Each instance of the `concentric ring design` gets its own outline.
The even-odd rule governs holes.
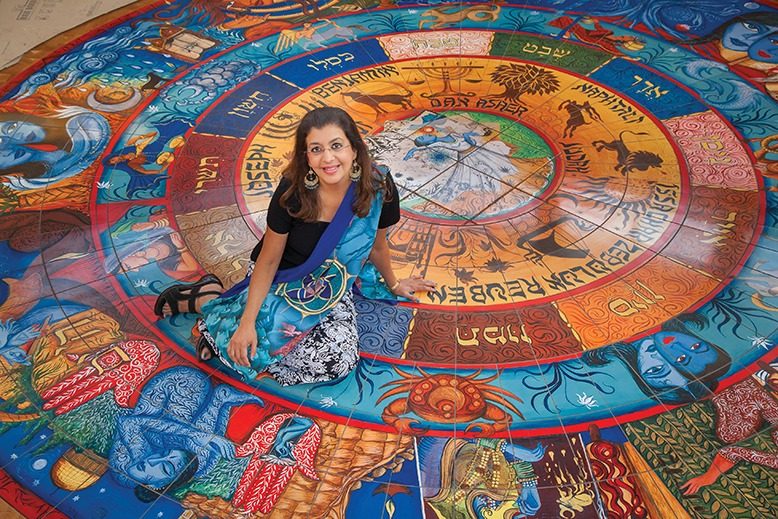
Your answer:
[[[776,496],[761,484],[775,477],[775,445],[757,417],[776,427],[775,341],[778,317],[775,215],[776,111],[772,55],[760,38],[778,30],[778,13],[759,3],[672,6],[665,2],[610,2],[613,13],[584,1],[471,3],[343,2],[338,0],[286,2],[152,2],[115,19],[12,78],[0,93],[0,257],[4,258],[0,295],[0,432],[5,472],[32,496],[29,507],[59,507],[68,516],[113,515],[104,493],[129,502],[124,513],[229,517],[237,513],[351,517],[363,509],[390,517],[519,517],[691,517],[728,511],[726,517],[758,517]],[[397,275],[434,279],[438,288],[415,303],[356,298],[361,362],[347,379],[284,388],[265,375],[247,381],[219,362],[196,363],[194,313],[157,320],[152,311],[158,294],[172,284],[215,273],[228,288],[246,276],[250,251],[264,232],[267,206],[293,151],[295,128],[309,109],[330,105],[344,108],[356,121],[378,167],[390,169],[400,192],[401,219],[388,236]],[[697,488],[700,475],[717,467],[728,475]]]

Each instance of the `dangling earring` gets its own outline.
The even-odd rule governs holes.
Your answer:
[[[362,173],[362,169],[360,164],[355,160],[352,166],[352,169],[349,176],[352,182],[357,182],[360,180]]]
[[[304,184],[305,188],[309,190],[313,190],[317,189],[319,185],[319,181],[318,177],[315,173],[312,168],[309,168],[308,172],[305,176],[304,180]]]

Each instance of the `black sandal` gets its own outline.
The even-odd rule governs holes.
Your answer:
[[[197,354],[198,360],[202,362],[206,362],[212,359],[217,356],[216,352],[212,347],[206,337],[201,335],[197,342],[196,347]]]
[[[197,300],[202,296],[211,295],[219,296],[223,292],[214,290],[200,291],[206,286],[210,284],[217,284],[223,288],[223,285],[217,276],[210,274],[206,274],[196,282],[177,284],[165,289],[158,297],[155,303],[154,312],[160,319],[164,317],[163,310],[166,303],[170,310],[170,315],[177,315],[182,312],[179,309],[179,303],[186,301],[188,312],[195,313]]]

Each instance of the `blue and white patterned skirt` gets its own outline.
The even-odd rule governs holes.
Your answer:
[[[314,327],[278,362],[268,365],[264,371],[272,375],[280,385],[285,386],[306,383],[323,382],[346,376],[356,367],[359,358],[356,313],[352,293],[349,290],[321,322]],[[197,326],[203,339],[207,341],[218,357],[223,355],[202,319],[198,319]],[[224,359],[228,365],[231,361]]]

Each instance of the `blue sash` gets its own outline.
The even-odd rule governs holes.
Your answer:
[[[257,355],[251,361],[251,368],[232,365],[227,354],[228,343],[238,324],[247,300],[249,279],[245,279],[216,299],[203,306],[203,323],[216,343],[218,358],[246,378],[253,378],[268,365],[281,359],[302,336],[319,323],[347,292],[360,274],[373,246],[383,203],[383,192],[378,192],[366,217],[355,216],[352,208],[356,193],[355,185],[351,184],[334,218],[318,242],[310,258],[300,266],[278,272],[262,305],[256,321],[258,341]]]
[[[272,283],[289,282],[301,279],[322,264],[331,255],[354,215],[353,210],[353,204],[356,194],[355,184],[352,182],[333,219],[325,230],[311,255],[303,264],[287,269],[277,271]],[[225,298],[230,297],[247,288],[250,281],[249,275],[238,283],[223,293],[220,297]]]

